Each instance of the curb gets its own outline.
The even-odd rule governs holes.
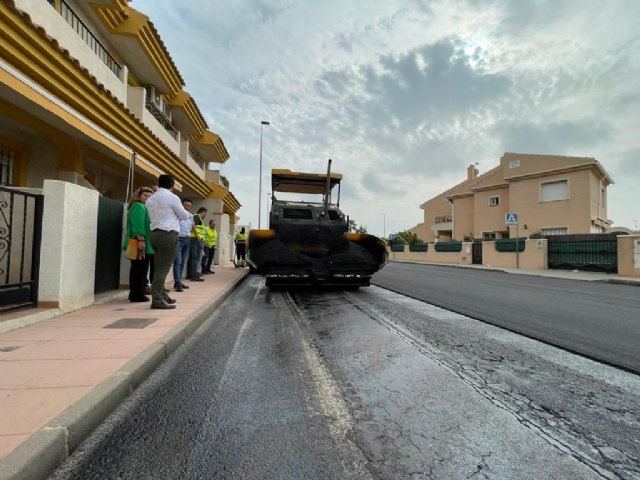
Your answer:
[[[623,279],[607,279],[603,280],[597,280],[597,281],[602,283],[617,284],[627,285],[640,286],[640,281],[629,280]]]
[[[247,277],[248,273],[229,286],[214,300],[203,305],[184,320],[90,391],[78,401],[66,409],[7,456],[0,460],[0,480],[46,480],[54,470],[64,463],[73,452],[132,392],[193,334],[218,307]]]

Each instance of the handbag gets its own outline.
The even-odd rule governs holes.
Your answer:
[[[125,254],[126,258],[133,260],[140,260],[145,258],[145,253],[144,249],[140,250],[138,248],[138,240],[135,238],[128,238],[127,248]]]

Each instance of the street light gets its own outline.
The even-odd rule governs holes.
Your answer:
[[[265,125],[270,125],[269,121],[261,121],[261,125],[260,134],[261,132],[260,141],[260,156],[259,179],[259,193],[258,216],[258,229],[262,228],[261,227],[261,210],[262,188],[262,155],[263,133],[263,129]]]
[[[386,239],[386,213],[383,213],[383,239]]]

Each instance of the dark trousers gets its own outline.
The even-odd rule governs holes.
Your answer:
[[[136,301],[140,301],[145,299],[145,295],[144,291],[147,284],[147,272],[149,264],[149,260],[146,256],[144,259],[138,260],[131,260],[131,265],[129,277],[129,288],[130,286],[129,300]]]
[[[173,269],[174,284],[181,283],[182,276],[184,271],[184,267],[187,262],[189,253],[190,241],[190,237],[178,237],[178,248],[176,258],[174,262]]]
[[[238,260],[245,260],[245,243],[240,243],[236,244],[236,255]]]
[[[202,258],[201,265],[201,269],[202,273],[210,271],[213,263],[215,252],[215,247],[204,246],[204,254]]]
[[[190,237],[189,254],[189,259],[187,267],[187,278],[191,279],[198,276],[198,267],[199,267],[203,249],[203,243],[195,237]]]
[[[153,230],[151,237],[151,243],[155,253],[154,264],[154,275],[152,281],[152,304],[161,304],[164,300],[164,287],[168,273],[176,257],[178,241],[177,232],[169,232],[161,230]]]

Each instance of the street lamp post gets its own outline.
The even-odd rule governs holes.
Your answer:
[[[261,227],[261,210],[262,188],[262,156],[263,134],[263,129],[265,125],[270,125],[269,121],[261,121],[261,125],[260,134],[261,132],[260,141],[260,148],[259,171],[259,193],[258,216],[258,229],[262,228]]]

